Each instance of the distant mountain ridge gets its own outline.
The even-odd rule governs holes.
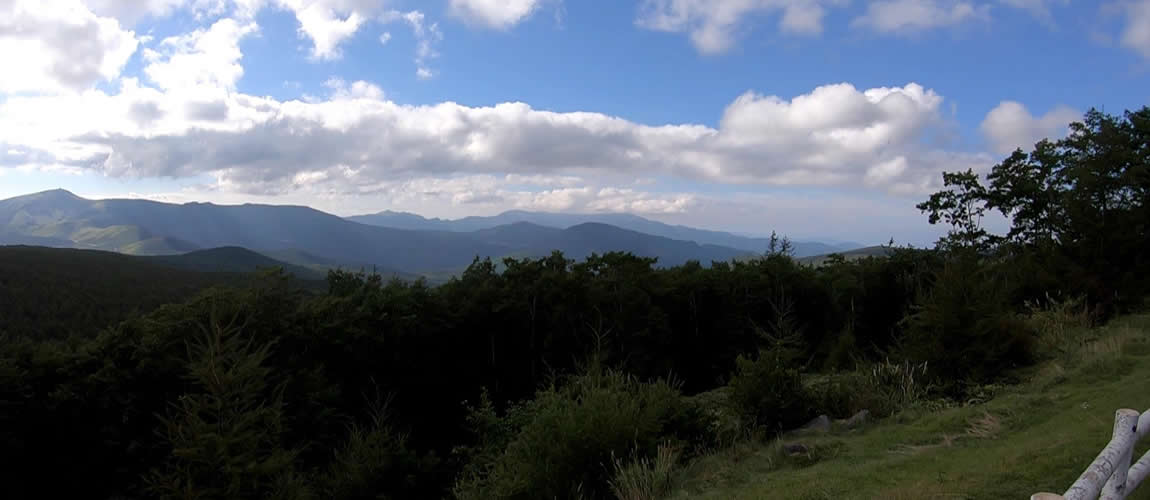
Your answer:
[[[158,265],[191,271],[206,272],[245,273],[275,268],[279,268],[301,279],[310,280],[324,280],[325,274],[319,270],[291,264],[241,247],[233,246],[194,251],[183,254],[171,255],[143,256],[138,258]]]
[[[585,223],[599,223],[670,239],[692,241],[702,245],[712,245],[732,248],[760,254],[765,252],[769,245],[769,238],[743,236],[727,232],[699,229],[686,226],[668,224],[625,213],[603,213],[571,214],[514,210],[504,212],[494,216],[472,216],[456,219],[425,218],[415,213],[388,211],[373,214],[353,216],[346,219],[366,224],[401,229],[465,232],[478,231],[504,225],[524,222],[546,227],[564,229]],[[853,242],[827,243],[812,241],[793,241],[796,258],[838,252],[864,246]]]
[[[747,251],[713,245],[701,245],[692,241],[678,240],[652,235],[601,223],[583,223],[563,229],[542,226],[528,222],[518,222],[476,231],[472,233],[487,241],[523,249],[522,252],[530,256],[545,256],[555,249],[561,250],[568,257],[582,259],[594,253],[601,254],[621,248],[643,257],[658,257],[661,265],[679,265],[691,260],[697,260],[708,265],[711,261],[725,261],[748,255]]]
[[[490,225],[488,218],[472,218],[466,224],[489,226],[468,232],[450,230],[398,228],[362,224],[303,206],[245,205],[218,205],[207,203],[174,204],[132,199],[87,200],[64,190],[53,190],[0,201],[0,243],[105,250],[137,255],[176,255],[207,251],[208,260],[223,258],[246,262],[262,260],[236,250],[249,249],[268,259],[319,272],[331,267],[362,268],[405,277],[459,272],[477,257],[542,256],[558,250],[573,258],[612,251],[625,251],[658,259],[659,265],[677,265],[693,259],[705,264],[752,254],[748,250],[661,236],[599,222],[582,222],[563,229],[533,223]],[[630,216],[632,226],[646,219]],[[396,218],[419,222],[400,213]],[[527,212],[509,216],[524,217]]]
[[[386,269],[442,269],[456,267],[461,262],[469,262],[476,255],[501,255],[513,249],[488,244],[469,236],[450,232],[415,231],[365,226],[308,207],[260,205],[217,205],[206,203],[173,204],[132,199],[86,200],[66,191],[56,190],[0,201],[0,243],[19,242],[32,236],[50,245],[117,251],[145,255],[177,254],[199,249],[235,246],[261,251],[298,250],[342,263],[366,263]],[[139,251],[129,252],[122,246],[81,238],[83,234],[112,227],[129,228],[140,233]],[[142,243],[157,237],[162,244],[151,245]]]

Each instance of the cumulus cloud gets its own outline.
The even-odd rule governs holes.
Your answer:
[[[233,19],[221,19],[206,29],[198,29],[192,32],[163,39],[158,50],[145,48],[144,57],[147,62],[144,72],[150,80],[163,89],[194,89],[204,87],[232,89],[243,74],[243,68],[240,63],[242,53],[238,45],[241,39],[257,31],[258,27],[254,22],[240,23]]]
[[[866,186],[878,192],[914,194],[928,191],[937,182],[938,172],[991,162],[983,156],[935,151],[923,145],[923,132],[945,125],[938,113],[944,98],[918,85],[860,90],[848,84],[826,85],[790,99],[747,92],[728,105],[717,128],[694,124],[649,126],[598,113],[541,111],[520,102],[484,107],[468,107],[452,102],[414,107],[387,101],[378,86],[365,82],[330,81],[331,97],[325,100],[281,101],[221,90],[198,92],[148,89],[129,79],[117,95],[93,90],[70,98],[38,96],[14,97],[0,105],[0,135],[6,143],[51,154],[58,162],[88,168],[112,176],[181,178],[211,175],[229,189],[249,193],[289,193],[302,182],[322,182],[346,192],[369,192],[405,179],[484,175],[517,176],[505,180],[522,184],[548,178],[546,199],[569,199],[580,186],[554,179],[595,178],[606,187],[627,185],[634,178],[667,177],[733,184],[807,186]],[[688,202],[678,198],[645,201],[633,192],[597,192],[601,207],[626,206],[644,210],[674,210]]]
[[[276,0],[279,5],[292,11],[300,25],[299,30],[301,37],[307,37],[313,42],[312,57],[321,60],[339,59],[342,55],[339,46],[359,30],[362,25],[382,9],[382,0]]]
[[[989,19],[989,5],[979,5],[967,1],[951,0],[879,0],[868,3],[866,13],[852,21],[853,26],[867,28],[880,33],[910,33],[956,25],[972,21]]]
[[[1137,0],[1125,4],[1126,16],[1126,23],[1121,36],[1120,45],[1138,52],[1145,58],[1150,59],[1150,0]]]
[[[1023,104],[1013,101],[1003,101],[988,113],[980,126],[981,132],[997,153],[1004,154],[1012,152],[1016,148],[1029,148],[1043,138],[1058,139],[1067,135],[1069,123],[1082,119],[1080,113],[1066,106],[1059,106],[1038,117],[1032,115]]]
[[[449,12],[454,16],[473,24],[495,29],[507,29],[528,19],[542,4],[542,0],[449,0]]]
[[[332,90],[332,100],[349,99],[357,99],[380,100],[384,98],[384,93],[381,88],[374,84],[364,81],[356,81],[349,84],[342,79],[334,77],[324,82],[324,86]]]
[[[77,91],[88,88],[98,82],[115,79],[139,45],[133,31],[123,29],[115,18],[97,16],[78,0],[0,0],[0,82],[0,92],[44,92]]]
[[[639,7],[636,25],[653,30],[689,34],[692,44],[702,53],[715,54],[727,51],[734,45],[737,34],[748,18],[754,15],[781,14],[778,24],[781,31],[794,34],[817,35],[823,31],[823,20],[827,8],[846,4],[845,0],[643,0]]]

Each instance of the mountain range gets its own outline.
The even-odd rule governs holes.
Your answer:
[[[586,223],[598,223],[647,234],[678,240],[692,241],[705,245],[722,246],[759,254],[768,250],[770,238],[737,235],[729,232],[700,229],[679,225],[672,225],[625,213],[600,213],[578,214],[520,211],[512,210],[493,216],[472,216],[456,219],[425,218],[419,215],[405,212],[385,211],[373,214],[348,217],[348,220],[376,226],[418,230],[435,230],[459,232],[471,232],[515,223],[526,222],[541,226],[563,229]],[[804,257],[833,253],[863,247],[862,243],[846,242],[792,241],[795,257]]]
[[[192,255],[179,262],[200,262],[226,272],[239,269],[222,263],[230,258],[240,259],[239,268],[266,267],[281,262],[299,275],[335,267],[366,268],[403,277],[459,272],[477,257],[544,256],[556,249],[577,260],[596,252],[623,251],[658,259],[659,265],[677,265],[693,259],[705,263],[730,260],[765,251],[768,240],[665,224],[628,214],[561,214],[513,211],[490,217],[469,217],[456,220],[428,219],[412,214],[391,212],[344,218],[306,207],[250,204],[222,205],[207,203],[172,204],[140,199],[89,200],[63,190],[52,190],[0,201],[0,245],[28,245],[103,250],[135,255]],[[796,257],[841,251],[842,246],[817,243],[798,243]]]

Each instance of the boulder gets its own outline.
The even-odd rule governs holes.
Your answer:
[[[801,454],[805,454],[809,452],[809,448],[801,443],[784,443],[782,446],[783,451],[789,456],[797,455]]]
[[[826,415],[820,415],[809,422],[798,430],[804,431],[827,432],[831,429],[831,419]]]
[[[850,429],[856,428],[866,424],[868,422],[870,413],[868,409],[863,409],[845,421],[845,426]]]

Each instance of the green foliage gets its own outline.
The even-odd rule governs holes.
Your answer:
[[[1027,322],[1036,331],[1037,353],[1047,358],[1053,358],[1066,355],[1081,346],[1081,340],[1087,329],[1092,326],[1091,316],[1083,298],[1079,297],[1060,300],[1049,295],[1043,301],[1027,301]]]
[[[728,384],[731,404],[748,420],[771,431],[778,432],[795,428],[811,417],[811,401],[803,385],[801,373],[793,365],[794,360],[781,349],[764,349],[754,358],[739,356],[736,371]]]
[[[689,439],[701,425],[701,418],[689,407],[673,385],[665,381],[646,383],[615,371],[593,369],[586,374],[569,378],[561,385],[554,385],[538,392],[533,400],[511,407],[503,417],[496,417],[488,404],[473,410],[472,422],[479,424],[476,430],[483,439],[479,447],[469,452],[471,460],[454,491],[460,499],[567,498],[576,491],[589,498],[603,498],[608,494],[614,456],[633,456],[640,460],[657,454],[660,441],[668,436]]]
[[[1007,286],[996,276],[994,268],[980,264],[978,257],[970,253],[958,253],[938,272],[932,288],[914,313],[907,318],[907,327],[901,348],[907,359],[928,364],[936,381],[954,388],[962,381],[981,382],[990,381],[1008,368],[1029,363],[1033,358],[1035,335],[1025,320],[1009,308]]]
[[[847,418],[862,410],[867,410],[875,417],[885,417],[912,406],[924,400],[931,390],[927,363],[913,364],[906,361],[900,363],[885,360],[858,367],[854,370],[822,376],[807,385],[814,405],[820,413],[842,418]]]
[[[293,464],[298,451],[283,448],[282,437],[285,428],[282,387],[268,387],[267,380],[270,370],[266,365],[271,344],[256,345],[251,338],[243,335],[243,325],[234,325],[235,316],[230,324],[222,325],[216,319],[205,327],[201,337],[188,344],[188,378],[193,390],[180,396],[163,419],[163,442],[171,451],[164,464],[148,475],[148,488],[156,497],[168,499],[213,498],[259,498],[300,499],[309,497],[310,493],[297,479]]]
[[[992,240],[990,236],[981,224],[982,219],[989,208],[986,203],[987,190],[981,183],[978,175],[969,169],[964,172],[943,172],[944,190],[932,194],[928,200],[915,206],[921,211],[927,214],[930,224],[944,222],[951,227],[946,237],[939,241],[938,247],[945,249],[968,249],[976,251],[982,251],[988,248]]]
[[[346,442],[335,451],[333,459],[327,470],[320,478],[322,497],[344,499],[394,499],[410,498],[417,490],[419,478],[433,470],[438,461],[431,457],[422,457],[408,445],[407,436],[399,432],[388,423],[386,406],[377,402],[373,405],[369,422],[365,424],[355,423],[349,426]]]
[[[203,273],[163,266],[148,259],[104,252],[32,247],[0,247],[0,335],[41,339],[58,339],[72,336],[91,337],[103,328],[114,325],[138,313],[149,312],[164,304],[183,301],[212,286],[239,285],[248,282],[251,277],[235,273]]]
[[[1040,141],[1029,154],[1018,149],[987,175],[988,187],[974,172],[944,173],[945,188],[917,207],[930,214],[930,223],[945,221],[953,227],[944,244],[984,252],[999,244],[1000,253],[1036,266],[1030,274],[1041,279],[1052,274],[1060,278],[1059,282],[1045,280],[1043,285],[1029,288],[1038,296],[1023,297],[1034,300],[1053,288],[1071,295],[1082,295],[1108,313],[1136,306],[1150,287],[1143,277],[1150,268],[1148,255],[1150,204],[1150,106],[1116,116],[1092,110],[1085,114],[1082,121],[1070,124],[1071,135],[1057,141]],[[988,210],[996,210],[1012,222],[1005,239],[989,235],[979,226],[979,220]]]

